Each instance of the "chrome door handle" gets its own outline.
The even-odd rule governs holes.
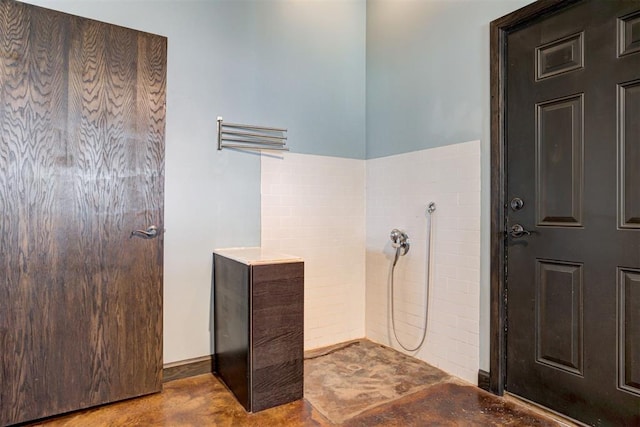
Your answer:
[[[151,225],[145,230],[135,230],[131,232],[130,237],[130,238],[135,237],[141,238],[144,239],[152,239],[158,236],[157,226]]]
[[[514,224],[511,228],[509,232],[510,236],[514,238],[520,238],[526,235],[530,235],[531,233],[532,232],[526,230],[521,224]]]

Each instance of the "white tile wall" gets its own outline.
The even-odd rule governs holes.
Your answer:
[[[398,261],[395,274],[396,292],[396,321],[398,336],[406,346],[414,347],[419,341],[425,312],[424,301],[426,254],[426,204],[432,200],[438,205],[433,217],[432,279],[426,344],[414,356],[472,383],[476,383],[479,363],[480,197],[480,142],[475,141],[382,158],[367,161],[366,298],[366,336],[373,340],[400,349],[390,331],[389,298],[389,274],[394,252],[390,245],[389,234],[393,228],[401,228],[408,233],[411,243],[410,252]]]
[[[412,347],[419,341],[424,317],[424,304],[426,249],[426,205],[430,200],[438,204],[433,220],[432,280],[426,345],[413,355],[472,383],[476,383],[479,363],[480,165],[480,142],[475,141],[365,161],[359,160],[287,153],[282,156],[262,155],[262,247],[301,256],[305,259],[305,350],[365,336],[373,340],[400,349],[391,336],[389,310],[389,273],[394,252],[390,246],[389,233],[394,227],[403,229],[410,235],[411,247],[409,253],[400,259],[396,268],[396,315],[399,338]]]
[[[261,209],[262,224],[261,243],[263,247],[303,257],[305,262],[305,350],[364,337],[365,270],[365,160],[286,153],[280,156],[262,154],[261,167],[262,194]]]

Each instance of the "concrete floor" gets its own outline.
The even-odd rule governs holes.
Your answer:
[[[165,384],[161,393],[62,416],[33,424],[50,427],[67,426],[286,426],[461,426],[564,426],[571,425],[510,398],[497,397],[407,356],[365,340],[347,348],[325,354],[319,353],[305,361],[305,399],[249,415],[219,380],[210,374],[172,381]]]

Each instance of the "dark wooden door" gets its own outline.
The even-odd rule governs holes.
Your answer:
[[[166,38],[160,37],[7,0],[1,0],[0,13],[0,426],[155,392],[161,390],[162,344],[162,236],[149,240],[130,238],[131,231],[155,225],[161,230],[163,223],[164,118],[166,59]]]
[[[507,391],[594,425],[640,425],[640,1],[586,0],[509,34],[507,42],[507,231],[520,224],[526,231],[513,230],[507,244]]]

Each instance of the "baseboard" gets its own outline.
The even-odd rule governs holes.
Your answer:
[[[480,369],[478,372],[478,387],[482,389],[490,392],[490,376],[489,372]]]
[[[212,373],[214,370],[214,360],[213,355],[204,356],[170,363],[163,365],[163,382],[165,382],[194,376],[203,374]]]

